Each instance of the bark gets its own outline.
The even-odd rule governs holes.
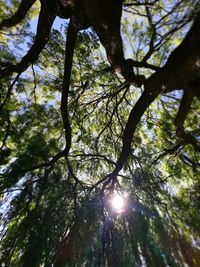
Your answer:
[[[200,76],[200,11],[196,17],[192,26],[188,33],[182,42],[170,55],[165,65],[146,80],[144,84],[145,90],[131,112],[123,135],[123,143],[122,150],[115,169],[109,177],[116,177],[119,172],[122,168],[125,161],[126,161],[131,150],[131,144],[134,133],[141,118],[149,106],[160,93],[172,91],[177,89],[186,91],[189,90],[192,95],[200,96],[200,85],[199,87]],[[125,78],[127,77],[123,70],[130,76],[130,62],[124,59],[122,42],[120,32],[121,4],[119,0],[116,6],[111,5],[115,2],[107,0],[108,6],[96,1],[90,6],[90,1],[86,0],[81,3],[82,11],[77,13],[81,15],[85,13],[86,19],[94,28],[99,36],[102,43],[106,48],[108,59],[115,69],[119,67]],[[14,71],[21,72],[32,62],[36,59],[46,43],[49,35],[52,24],[56,14],[51,9],[41,9],[36,40],[32,47],[20,63],[15,66],[10,73]],[[71,144],[71,131],[68,119],[68,112],[63,103],[67,104],[67,92],[69,89],[70,76],[69,67],[72,63],[71,55],[69,55],[65,58],[70,61],[65,63],[65,76],[67,87],[63,89],[63,95],[61,109],[66,136],[66,140],[69,139],[67,144]],[[133,76],[131,81],[141,85],[143,77],[139,77],[139,82],[133,72]],[[76,12],[79,6],[76,6],[73,16],[75,23],[78,18]],[[116,9],[115,15],[111,16],[109,6]],[[181,110],[178,114],[177,118],[184,113],[183,106],[180,106]],[[102,12],[106,13],[102,17]],[[42,3],[48,3],[44,1]],[[46,19],[47,14],[48,18]]]
[[[70,84],[72,66],[74,50],[77,36],[77,31],[76,26],[75,28],[71,19],[68,28],[66,45],[65,56],[65,60],[64,73],[62,89],[61,106],[61,113],[65,132],[66,146],[66,156],[67,156],[71,146],[71,127],[69,119],[68,103],[68,99]]]
[[[145,90],[131,111],[123,136],[123,143],[122,150],[115,169],[110,175],[111,179],[114,179],[122,168],[130,153],[132,139],[139,122],[144,113],[159,94],[165,91],[169,92],[177,89],[186,90],[190,90],[190,95],[194,95],[198,96],[200,87],[198,82],[200,78],[200,12],[199,12],[190,30],[180,45],[172,52],[163,68],[157,71],[147,79],[144,85]],[[187,115],[189,112],[191,103],[185,106],[181,105],[176,120],[177,122],[181,117],[180,113],[184,115],[180,122],[182,127]],[[199,147],[195,141],[194,136],[187,135],[187,143],[190,143],[199,151]],[[189,142],[188,138],[190,138],[190,142]]]
[[[133,71],[133,64],[130,64],[130,59],[126,61],[124,57],[123,44],[120,31],[122,8],[122,0],[116,0],[95,1],[87,0],[79,1],[75,0],[71,1],[65,0],[59,0],[55,1],[51,0],[41,0],[41,11],[40,11],[36,37],[34,43],[28,52],[17,65],[6,65],[0,72],[0,77],[3,77],[12,74],[13,72],[20,73],[27,69],[29,65],[35,61],[46,44],[48,40],[52,24],[56,16],[60,16],[62,18],[72,18],[77,29],[78,30],[85,29],[91,26],[93,27],[99,37],[102,44],[106,50],[108,60],[114,70],[122,74],[126,80],[132,82],[137,86],[141,86],[144,80],[143,76],[135,75]],[[26,1],[22,0],[22,1],[16,13],[9,19],[10,23],[2,22],[4,26],[10,27],[15,25],[24,18],[34,1],[30,2],[30,0]]]
[[[200,78],[200,12],[199,12],[191,28],[186,36],[180,45],[172,52],[163,68],[154,73],[145,83],[145,90],[152,91],[167,92],[178,89],[187,90],[191,90],[198,96],[200,88],[198,82]]]
[[[187,134],[184,127],[184,123],[191,108],[192,103],[194,96],[190,91],[185,91],[187,92],[184,92],[177,115],[175,119],[176,132],[177,136],[183,139],[186,145],[187,144],[191,144],[194,148],[195,150],[200,152],[200,146],[199,146],[195,137],[188,133]]]
[[[131,144],[133,137],[134,134],[138,124],[143,115],[150,105],[156,98],[159,94],[155,92],[149,92],[145,90],[131,111],[123,134],[123,145],[122,150],[115,169],[113,173],[117,175],[122,168],[124,163],[125,163],[130,153],[131,149]]]
[[[36,35],[35,40],[32,46],[28,52],[17,65],[9,65],[9,66],[5,68],[0,70],[0,77],[3,77],[11,74],[14,72],[19,73],[19,74],[26,70],[31,63],[35,63],[33,62],[38,59],[40,53],[43,49],[48,41],[51,28],[55,18],[55,14],[53,14],[48,8],[47,10],[45,6],[41,6],[41,10],[39,16]]]
[[[16,25],[22,21],[25,17],[27,13],[32,6],[35,2],[37,0],[22,0],[22,1],[16,13],[14,13],[14,15],[7,19],[4,19],[0,24],[0,29],[4,28],[5,27],[7,28],[12,27]]]

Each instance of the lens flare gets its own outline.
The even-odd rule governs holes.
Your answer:
[[[111,198],[111,203],[113,210],[117,213],[121,213],[125,212],[126,208],[125,210],[125,200],[122,196],[118,195],[114,195],[112,199]]]

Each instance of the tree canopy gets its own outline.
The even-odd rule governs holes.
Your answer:
[[[7,267],[91,266],[126,267],[138,266],[157,267],[200,266],[200,112],[199,104],[200,92],[200,5],[198,0],[133,0],[122,1],[121,33],[125,58],[131,58],[132,80],[128,77],[122,66],[120,73],[114,72],[118,63],[108,54],[111,36],[104,40],[94,26],[89,28],[84,25],[75,37],[76,31],[69,34],[71,25],[68,19],[60,19],[70,17],[68,10],[62,7],[53,14],[54,9],[45,9],[48,1],[24,0],[0,0],[0,57],[0,196],[1,202],[0,251],[0,265]],[[121,196],[124,202],[119,209],[111,204],[114,196]],[[35,31],[38,19],[44,27]],[[49,1],[49,2],[66,4],[71,1]],[[119,51],[119,44],[115,46],[115,54]],[[118,42],[114,38],[113,45]],[[36,47],[31,45],[37,41]]]

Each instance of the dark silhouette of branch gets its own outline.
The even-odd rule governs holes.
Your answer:
[[[37,104],[36,94],[36,90],[37,86],[36,76],[33,64],[32,63],[31,67],[33,75],[33,81],[34,83],[33,92],[35,104]]]
[[[149,77],[145,83],[145,88],[152,90],[157,90],[163,92],[167,92],[178,89],[187,90],[195,90],[190,86],[196,86],[192,84],[199,76],[199,68],[198,64],[200,55],[200,26],[199,28],[200,22],[200,11],[197,15],[191,28],[182,42],[170,55],[165,65],[159,70]]]
[[[36,35],[35,40],[32,46],[28,52],[17,65],[10,65],[0,70],[0,77],[3,77],[11,74],[14,72],[21,73],[26,70],[31,63],[34,63],[35,60],[37,60],[40,53],[42,51],[46,44],[48,40],[52,25],[55,18],[56,17],[54,13],[49,10],[45,5],[41,5],[41,11],[40,11]]]
[[[100,160],[100,159],[105,161],[109,163],[109,164],[116,165],[116,163],[104,155],[98,154],[90,154],[82,153],[79,153],[70,155],[69,156],[74,158],[77,157],[82,157],[87,158],[88,156],[90,161],[91,159],[89,158],[95,159],[95,158]]]
[[[124,131],[123,136],[123,143],[122,150],[118,159],[116,167],[113,173],[117,175],[122,168],[129,155],[131,151],[131,144],[134,133],[141,118],[150,105],[156,98],[158,96],[159,92],[152,92],[145,90],[131,111]]]
[[[178,137],[182,138],[185,142],[187,144],[191,144],[194,148],[195,150],[200,152],[200,146],[198,145],[196,140],[195,137],[190,134],[185,132],[184,125],[184,123],[190,110],[191,106],[194,96],[190,91],[185,91],[182,98],[179,109],[177,115],[175,119],[176,133]]]
[[[4,27],[9,28],[15,26],[22,21],[25,17],[27,13],[35,2],[37,0],[22,0],[22,1],[17,11],[10,18],[6,19],[3,20],[0,24],[0,30]]]
[[[6,117],[7,123],[7,127],[4,137],[2,141],[2,146],[1,144],[0,150],[2,150],[6,145],[7,137],[8,139],[10,131],[11,125],[10,116],[9,111],[6,110]]]
[[[0,78],[11,74],[14,72],[21,73],[27,69],[29,65],[35,61],[47,43],[52,25],[54,20],[57,15],[63,18],[73,18],[74,24],[78,30],[85,29],[91,26],[93,27],[99,37],[101,42],[106,50],[108,60],[115,71],[121,73],[127,81],[131,82],[140,87],[144,81],[144,76],[140,75],[135,75],[133,70],[132,61],[133,60],[124,58],[123,46],[120,29],[122,10],[122,1],[103,1],[94,4],[94,6],[86,1],[83,3],[79,3],[75,1],[65,3],[58,0],[54,2],[44,1],[41,2],[41,8],[39,16],[36,38],[34,43],[28,52],[17,65],[6,66],[0,70]],[[24,0],[19,8],[24,5]],[[27,9],[23,8],[21,9],[25,10]],[[113,15],[111,17],[111,11]]]
[[[140,61],[131,60],[131,63],[132,67],[137,67],[149,69],[154,70],[156,71],[160,69],[160,67],[153,65],[148,63],[143,60],[139,62]],[[110,66],[102,70],[104,72],[112,72],[113,70],[114,69]]]
[[[164,149],[164,152],[161,154],[154,160],[153,161],[150,166],[150,167],[154,165],[160,160],[164,157],[168,155],[172,155],[176,152],[181,150],[184,146],[185,143],[183,142],[181,142],[177,144],[173,147],[168,149]]]
[[[200,94],[198,85],[199,77],[200,37],[200,13],[198,13],[190,30],[180,45],[172,52],[163,68],[159,69],[156,67],[156,72],[145,81],[144,77],[135,75],[132,70],[134,65],[147,66],[149,64],[142,62],[140,63],[124,59],[120,29],[121,8],[115,10],[117,13],[112,23],[107,13],[104,21],[109,28],[101,26],[100,22],[100,17],[96,14],[92,21],[91,13],[92,9],[84,7],[90,22],[99,36],[102,43],[106,48],[108,59],[114,69],[121,68],[121,72],[128,81],[140,86],[143,82],[145,90],[133,108],[129,116],[123,135],[123,144],[121,152],[114,171],[106,177],[99,181],[99,183],[104,182],[105,186],[111,181],[115,179],[128,157],[131,150],[131,144],[134,133],[141,118],[149,106],[161,92],[168,92],[177,89],[188,90],[189,87],[196,95]],[[75,41],[78,28],[74,27],[71,20],[69,27],[66,45],[66,55],[61,104],[61,112],[65,131],[66,143],[66,147],[65,151],[68,154],[71,144],[71,128],[68,113],[68,98],[70,81],[70,77]],[[33,45],[27,54],[20,63],[13,67],[14,69],[9,68],[10,73],[14,71],[20,73],[27,68],[30,63],[37,59],[39,54],[47,42],[51,27],[56,15],[55,13],[51,12],[42,5],[40,13],[36,39]],[[176,118],[180,118],[179,114],[184,114],[180,107],[180,111]],[[150,50],[152,50],[154,37],[152,38]],[[113,30],[111,36],[109,35],[111,30]],[[190,112],[188,107],[186,113]],[[113,51],[113,43],[115,48]],[[177,119],[180,123],[181,120]],[[182,124],[184,121],[182,118]]]
[[[146,1],[142,3],[138,1],[136,1],[129,3],[125,3],[122,5],[126,7],[137,6],[152,6],[156,4],[159,0],[155,0],[153,1]]]
[[[4,99],[3,103],[0,104],[0,112],[2,110],[8,100],[10,99],[12,91],[14,86],[18,80],[20,76],[20,74],[18,74],[15,78],[14,80],[8,88],[5,99]]]
[[[64,130],[65,128],[66,147],[67,155],[69,151],[71,146],[71,127],[69,119],[68,104],[68,100],[70,84],[71,72],[73,59],[73,55],[77,36],[78,31],[76,27],[73,25],[73,21],[71,19],[68,27],[66,45],[65,56],[65,60],[64,73],[62,89],[61,106],[61,113],[63,122]]]
[[[191,84],[195,78],[199,76],[199,68],[197,64],[200,54],[200,26],[200,12],[199,12],[190,30],[186,36],[181,44],[173,51],[164,67],[151,76],[146,81],[144,85],[145,90],[133,108],[129,116],[123,136],[123,144],[121,152],[115,168],[113,172],[106,177],[99,181],[100,182],[104,181],[109,182],[117,177],[118,173],[122,168],[128,157],[131,150],[131,144],[134,133],[141,118],[149,106],[162,91],[172,91],[170,90],[189,88],[185,85]]]
[[[183,153],[180,157],[183,162],[184,163],[188,165],[193,168],[193,171],[196,171],[197,168],[200,168],[200,163],[195,161],[194,161],[190,158],[184,154]]]
[[[155,93],[150,92],[146,90],[145,90],[131,111],[123,134],[123,143],[122,150],[116,164],[116,166],[112,173],[109,174],[104,177],[92,186],[91,190],[92,190],[98,186],[99,184],[103,183],[103,188],[105,189],[110,183],[113,184],[117,182],[117,176],[120,171],[123,167],[124,164],[127,160],[131,151],[131,144],[134,133],[141,118],[150,105],[156,98],[159,94],[159,92]]]
[[[148,7],[147,5],[145,8],[147,16],[148,21],[150,26],[151,26],[152,31],[151,38],[149,44],[149,48],[145,56],[143,57],[142,62],[145,62],[150,58],[154,51],[154,44],[156,37],[156,27],[153,22],[152,17],[152,16]]]

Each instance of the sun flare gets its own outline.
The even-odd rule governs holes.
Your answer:
[[[122,196],[118,195],[114,195],[112,199],[111,200],[111,204],[114,211],[118,213],[123,213],[125,210],[125,200]]]

